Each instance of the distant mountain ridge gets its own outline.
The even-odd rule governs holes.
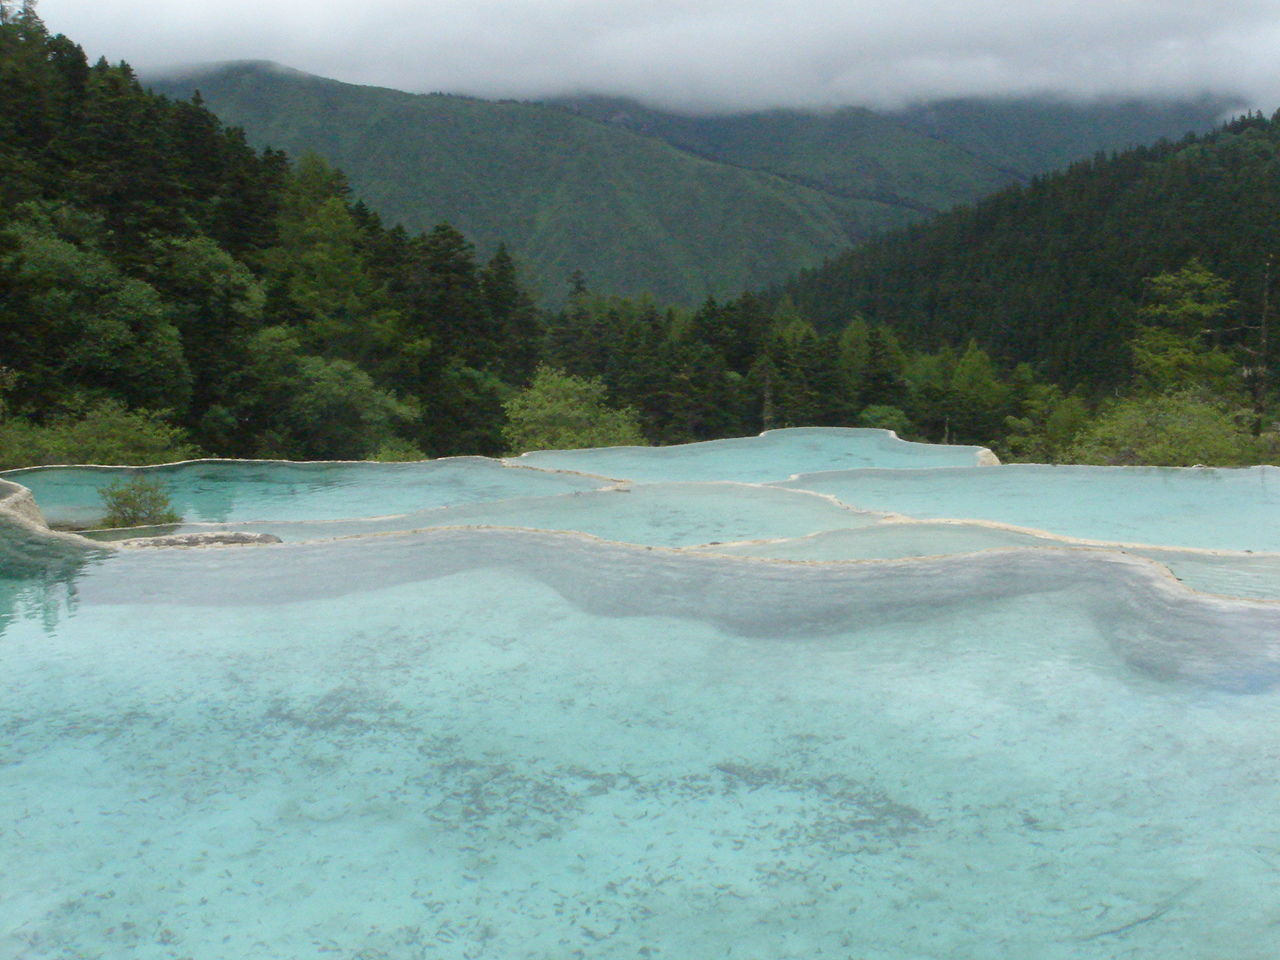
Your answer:
[[[592,288],[619,293],[651,293],[660,299],[686,303],[767,283],[840,252],[858,235],[869,236],[887,223],[908,219],[882,203],[833,197],[775,176],[700,158],[660,141],[538,104],[484,101],[445,95],[416,95],[283,72],[260,64],[239,64],[174,81],[148,83],[155,91],[183,99],[198,88],[206,104],[225,121],[244,128],[252,144],[277,146],[296,156],[312,149],[346,171],[357,194],[384,217],[417,231],[448,220],[487,250],[504,240],[548,300],[562,295],[574,270],[582,270]]]
[[[577,113],[657,137],[702,156],[793,178],[830,193],[901,204],[931,214],[1100,153],[1118,152],[1209,130],[1246,107],[1239,98],[1208,95],[1178,100],[1129,99],[1080,102],[1059,98],[951,99],[882,112],[854,106],[827,111],[775,110],[707,116],[686,116],[653,109],[631,100],[603,97],[565,98],[549,102]]]
[[[294,156],[313,150],[345,170],[357,194],[385,218],[417,231],[448,220],[489,252],[505,241],[544,301],[557,303],[576,269],[594,290],[630,295],[650,293],[663,302],[687,304],[771,285],[871,237],[989,194],[1040,171],[1024,163],[1056,152],[1033,144],[1023,149],[1017,164],[1001,165],[999,127],[957,144],[928,126],[955,126],[966,114],[954,106],[932,114],[886,116],[856,107],[825,114],[778,111],[723,117],[683,117],[619,99],[581,98],[541,104],[415,93],[340,83],[263,61],[209,65],[145,82],[157,92],[185,100],[198,88],[206,105],[225,121],[244,128],[251,144],[281,148]],[[1221,105],[1207,101],[1165,107],[1154,125],[1175,136],[1211,125]],[[1087,156],[1115,141],[1123,110],[1101,134],[1081,139],[1078,156]],[[1088,128],[1087,114],[1039,116],[1039,130]],[[1136,126],[1149,135],[1152,126],[1136,105]]]
[[[1059,169],[1099,152],[1110,153],[1151,145],[1162,139],[1179,139],[1187,133],[1204,133],[1247,109],[1248,104],[1238,97],[1207,95],[1181,100],[1120,99],[1080,102],[1057,98],[953,99],[917,105],[885,114],[891,119],[918,132],[939,138],[1025,178]]]
[[[1017,180],[1022,176],[928,134],[922,134],[865,108],[851,107],[824,113],[781,110],[719,116],[694,117],[662,112],[631,101],[612,98],[587,97],[550,102],[570,111],[669,142],[696,155],[750,169],[766,171],[836,196],[878,201],[923,215],[990,193]]]

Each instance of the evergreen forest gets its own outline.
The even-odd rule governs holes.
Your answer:
[[[706,300],[694,309],[598,294],[581,273],[566,274],[560,308],[535,299],[505,246],[481,257],[469,239],[447,223],[416,233],[386,222],[354,194],[343,172],[318,157],[256,148],[202,105],[149,93],[126,63],[89,62],[75,42],[49,33],[30,4],[0,3],[0,468],[59,462],[146,463],[200,456],[312,459],[411,459],[466,454],[496,455],[538,447],[697,441],[803,424],[890,427],[906,438],[991,445],[1004,458],[1115,463],[1237,463],[1276,459],[1273,335],[1269,337],[1280,123],[1249,115],[1210,135],[1095,159],[857,249],[775,290]]]
[[[646,293],[684,308],[777,283],[874,235],[922,219],[1103,149],[1119,149],[1213,127],[1230,104],[1222,98],[1082,104],[1040,98],[1024,101],[943,102],[892,114],[854,107],[831,111],[776,110],[689,117],[619,98],[581,97],[540,102],[492,101],[439,93],[424,94],[339,82],[267,62],[241,61],[144,76],[143,85],[177,100],[197,92],[222,121],[241,127],[252,145],[282,149],[295,158],[312,151],[344,170],[358,196],[387,221],[422,231],[446,220],[464,232],[486,256],[505,242],[540,303],[558,308],[564,302],[566,277],[578,269],[594,291],[631,296]]]

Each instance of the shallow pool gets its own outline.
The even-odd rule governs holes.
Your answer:
[[[1273,473],[1088,473],[1043,486],[1042,508],[1070,537],[1136,529],[1152,546],[1120,552],[983,523],[910,523],[837,503],[928,514],[973,504],[1021,526],[1019,493],[1062,468],[938,468],[814,473],[811,489],[712,482],[623,483],[474,462],[442,468],[355,465],[376,483],[261,463],[205,482],[189,478],[192,502],[226,488],[229,515],[262,518],[239,528],[290,531],[293,542],[249,547],[115,549],[45,532],[16,487],[0,488],[0,956],[34,960],[308,957],[540,960],[664,958],[963,960],[1271,960],[1280,916],[1280,603],[1255,601],[1280,556],[1170,549],[1171,533],[1217,545],[1268,523]],[[948,501],[939,476],[989,477],[990,503],[966,479]]]
[[[321,521],[404,513],[426,508],[595,489],[607,484],[603,479],[512,467],[479,456],[410,463],[324,462],[310,463],[212,460],[145,468],[47,467],[10,471],[0,477],[30,488],[51,524],[84,527],[99,526],[104,511],[101,489],[140,474],[160,481],[183,519],[196,522]]]
[[[1211,549],[1280,551],[1280,468],[1270,466],[1226,469],[1017,465],[904,472],[868,469],[805,475],[778,485],[828,494],[849,505],[866,510],[895,512],[921,518],[983,519],[1077,538]]]
[[[790,428],[768,431],[757,437],[727,439],[663,447],[621,447],[584,450],[530,452],[511,462],[538,467],[575,470],[646,482],[679,481],[730,481],[760,483],[785,480],[793,474],[859,468],[975,467],[991,455],[984,448],[903,442],[890,431],[865,428]]]

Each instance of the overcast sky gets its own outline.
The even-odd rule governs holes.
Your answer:
[[[779,106],[885,105],[950,96],[1055,92],[1077,95],[1194,94],[1206,91],[1240,94],[1268,113],[1280,104],[1280,0],[356,0],[40,0],[38,11],[51,30],[65,33],[96,56],[127,60],[141,71],[229,59],[267,59],[331,78],[403,89],[531,99],[576,91],[633,96],[661,105],[699,111]]]

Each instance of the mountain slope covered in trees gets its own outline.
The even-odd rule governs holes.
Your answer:
[[[552,101],[568,111],[671,143],[689,152],[741,167],[768,171],[836,196],[872,199],[909,211],[913,218],[983,196],[1018,180],[1019,173],[930,135],[911,130],[866,108],[849,108],[823,113],[781,110],[728,115],[688,116],[652,109],[630,100],[599,97],[584,97]]]
[[[998,121],[974,122],[987,147],[1019,148],[1019,163],[1006,162],[998,149],[976,150],[968,143],[956,143],[925,125],[854,108],[826,113],[775,111],[720,117],[684,117],[617,100],[586,98],[543,104],[485,101],[446,95],[418,95],[327,80],[270,64],[234,62],[176,77],[147,78],[153,89],[180,100],[196,91],[221,119],[244,128],[252,144],[281,148],[295,157],[312,149],[347,172],[356,191],[382,216],[417,230],[448,220],[488,252],[505,241],[546,301],[561,301],[569,274],[580,269],[594,288],[616,294],[649,293],[667,302],[693,305],[709,295],[724,297],[777,282],[871,236],[985,195],[1043,169],[1046,158],[1088,156],[1098,149],[1138,142],[1152,129],[1173,137],[1214,122],[1216,102],[1173,105],[1134,103],[1113,110],[1043,105],[1040,112],[992,107]]]
[[[789,424],[886,426],[917,439],[983,443],[1023,459],[1137,463],[1243,462],[1280,456],[1274,405],[1275,363],[1259,330],[1269,302],[1246,268],[1275,243],[1276,124],[1252,116],[1213,136],[1097,161],[876,244],[861,256],[882,259],[882,273],[845,274],[838,264],[794,284],[795,298],[706,299],[693,311],[594,293],[579,281],[558,311],[536,308],[504,248],[481,260],[463,234],[443,223],[420,235],[384,225],[325,160],[254,148],[200,105],[146,93],[126,64],[88,63],[73,41],[48,34],[33,9],[0,2],[0,467],[52,462],[155,462],[204,454],[309,459],[503,453],[529,443],[678,442],[747,434]],[[997,276],[1035,318],[1090,290],[1111,308],[1092,329],[1065,313],[1065,329],[1029,324],[1039,339],[990,324],[946,285]],[[906,305],[945,305],[922,322],[845,297],[849,290],[892,291]],[[988,312],[1001,298],[980,287],[969,294]],[[820,282],[854,276],[847,291]],[[1054,368],[1074,389],[1043,379]]]
[[[856,106],[820,112],[789,109],[697,116],[674,114],[620,98],[580,97],[552,101],[570,111],[659,138],[694,153],[740,166],[772,172],[838,195],[876,199],[927,215],[984,197],[1003,187],[1103,151],[1114,151],[1212,129],[1234,103],[1228,98],[1207,96],[1191,100],[1146,100],[1075,102],[1050,98],[951,100],[882,112]]]
[[[182,98],[198,89],[205,103],[227,122],[244,127],[253,142],[283,149],[296,156],[313,150],[347,171],[356,192],[381,214],[414,230],[447,220],[489,250],[502,240],[539,283],[544,299],[562,299],[571,274],[579,269],[593,286],[622,294],[650,293],[664,300],[687,303],[765,285],[818,262],[890,223],[906,223],[906,213],[877,200],[833,196],[786,179],[701,158],[660,141],[535,104],[488,102],[446,95],[417,95],[335,82],[264,64],[237,64],[179,81],[151,81],[152,89]]]
[[[1120,382],[1129,372],[1127,344],[1133,334],[1146,278],[1177,269],[1195,258],[1234,290],[1234,305],[1218,319],[1217,338],[1231,340],[1231,330],[1256,320],[1266,307],[1269,256],[1280,249],[1280,122],[1255,115],[1236,120],[1215,132],[1087,161],[870,243],[800,277],[783,288],[800,311],[822,323],[837,325],[857,313],[887,324],[915,343],[961,343],[974,336],[1005,360],[1039,362],[1050,376],[1078,383],[1102,384]]]
[[[1241,112],[1247,104],[1233,97],[1205,95],[1195,98],[1174,100],[1118,98],[1080,101],[1051,97],[952,99],[914,105],[887,113],[886,117],[910,129],[941,140],[1007,170],[1016,172],[1023,181],[1100,153],[1120,152],[1167,139],[1178,140],[1188,133],[1205,133],[1216,127],[1231,114]]]
[[[72,40],[50,35],[31,7],[0,3],[0,394],[0,461],[85,458],[84,440],[100,450],[110,437],[144,457],[199,451],[235,456],[358,458],[383,450],[411,456],[500,450],[502,391],[529,376],[539,343],[540,319],[504,250],[480,264],[465,237],[443,224],[417,236],[386,226],[352,195],[343,175],[314,156],[292,164],[280,151],[257,151],[198,104],[170,101],[144,91],[126,64],[90,63]],[[71,454],[52,441],[73,440]]]

